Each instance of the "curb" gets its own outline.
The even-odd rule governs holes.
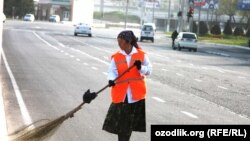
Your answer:
[[[241,46],[237,45],[229,45],[223,44],[209,43],[205,42],[201,42],[199,43],[205,44],[219,46],[227,47],[238,48],[248,50],[250,50],[250,47]]]

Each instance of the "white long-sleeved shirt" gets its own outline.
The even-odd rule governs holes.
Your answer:
[[[148,54],[144,54],[144,61],[142,63],[141,69],[140,71],[141,75],[145,75],[146,76],[151,74],[152,70],[152,66],[147,55]],[[113,80],[117,78],[118,77],[118,73],[114,59],[112,57],[111,63],[109,67],[108,74],[108,80]],[[132,53],[128,54],[124,51],[122,50],[118,51],[125,56],[128,67],[129,67],[129,66],[131,59],[131,58],[133,54],[138,52],[136,48],[133,47],[131,52]],[[130,86],[128,86],[127,93],[128,104],[129,103],[131,103],[138,102],[132,99],[132,95]],[[124,99],[125,101],[125,96]]]

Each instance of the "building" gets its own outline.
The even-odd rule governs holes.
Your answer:
[[[41,20],[48,21],[51,14],[52,15],[59,15],[62,22],[63,21],[83,22],[84,22],[92,24],[93,20],[94,2],[93,4],[92,0],[34,0],[35,4],[35,13],[34,13],[37,20]]]
[[[46,20],[46,22],[49,18],[49,16],[54,14],[59,15],[61,20],[69,21],[70,20],[71,6],[71,0],[40,0],[35,2],[35,16],[37,20]]]

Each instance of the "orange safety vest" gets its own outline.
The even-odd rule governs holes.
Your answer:
[[[112,102],[114,103],[118,103],[123,102],[127,93],[128,86],[130,86],[133,100],[140,100],[145,98],[146,94],[146,85],[144,80],[144,76],[142,76],[135,66],[130,71],[126,73],[120,78],[116,81],[116,85],[112,87],[111,93],[112,97]],[[121,75],[124,71],[128,69],[127,60],[126,62],[126,57],[122,54],[118,52],[116,54],[112,55],[112,59],[113,57],[114,59],[118,73],[118,75]],[[142,63],[144,60],[144,55],[145,53],[139,49],[137,49],[138,52],[133,54],[129,65],[131,66],[134,64],[135,60],[140,60]]]

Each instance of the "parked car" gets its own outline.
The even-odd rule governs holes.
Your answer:
[[[29,21],[33,22],[35,19],[33,14],[26,14],[23,19],[25,21]]]
[[[2,13],[2,19],[3,23],[5,23],[6,17],[4,13]]]
[[[88,24],[83,23],[79,23],[80,24],[76,25],[74,32],[74,35],[77,36],[79,34],[86,34],[90,37],[92,37],[92,33],[91,26]]]
[[[52,22],[60,22],[60,16],[58,15],[52,15],[49,17],[49,21]]]
[[[144,24],[142,27],[141,32],[140,39],[141,43],[143,40],[152,40],[150,41],[154,42],[154,37],[156,28],[155,30],[155,26],[154,26],[151,24]]]
[[[189,32],[180,32],[177,37],[175,41],[174,48],[173,46],[174,51],[176,49],[180,50],[183,49],[188,49],[190,51],[194,50],[192,51],[196,52],[197,50],[197,35],[195,33]]]

